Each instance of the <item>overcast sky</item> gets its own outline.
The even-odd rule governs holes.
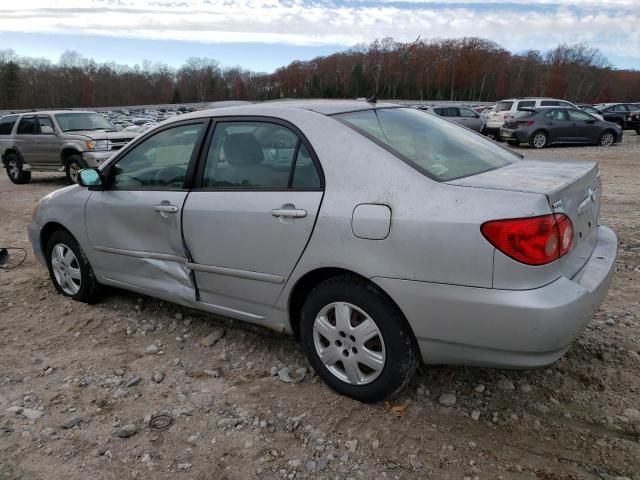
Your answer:
[[[615,67],[640,69],[640,0],[472,0],[451,2],[430,0],[181,0],[23,0],[0,2],[0,49],[11,48],[21,55],[44,57],[57,61],[64,50],[71,49],[100,61],[113,61],[132,65],[146,59],[179,67],[190,56],[205,56],[217,59],[224,65],[237,65],[257,71],[271,71],[296,59],[304,60],[342,50],[355,44],[389,36],[401,41],[413,40],[419,35],[424,39],[476,36],[490,39],[515,53],[531,49],[547,50],[562,42],[573,43],[584,41],[600,49]]]

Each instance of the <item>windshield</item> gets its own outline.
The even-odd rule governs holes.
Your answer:
[[[116,127],[108,120],[99,114],[91,112],[76,112],[72,113],[55,114],[56,121],[63,132],[81,131],[90,130],[109,130],[116,131]]]
[[[410,108],[388,108],[382,109],[359,111],[335,116],[368,138],[381,145],[434,180],[445,181],[473,175],[504,166],[517,161],[520,157],[480,135],[471,132],[467,129],[429,113]]]
[[[511,109],[513,105],[513,101],[501,101],[496,104],[495,109],[496,112],[507,111]]]

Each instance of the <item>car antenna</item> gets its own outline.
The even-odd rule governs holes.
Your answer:
[[[370,97],[366,99],[366,102],[376,104],[377,102],[377,91],[375,94]]]

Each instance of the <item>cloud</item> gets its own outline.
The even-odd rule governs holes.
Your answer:
[[[155,39],[211,43],[241,43],[250,42],[299,45],[352,45],[388,36],[403,41],[413,40],[419,35],[424,39],[476,36],[490,39],[511,50],[544,49],[551,48],[562,42],[574,43],[585,41],[611,55],[640,59],[640,11],[635,0],[568,0],[559,4],[554,0],[468,0],[454,3],[432,0],[363,0],[350,2],[331,0],[207,0],[185,1],[154,0],[32,0],[25,6],[0,7],[0,31],[8,32],[85,34],[123,38]]]

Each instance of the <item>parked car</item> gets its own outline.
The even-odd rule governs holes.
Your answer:
[[[522,98],[514,98],[502,100],[496,103],[495,107],[487,115],[486,124],[483,133],[494,136],[499,140],[500,138],[499,134],[507,115],[510,115],[521,109],[526,108],[545,106],[560,106],[577,108],[572,103],[562,100],[543,97],[526,97]]]
[[[605,104],[594,105],[598,109],[605,120],[616,123],[624,130],[633,130],[640,135],[640,105],[635,104],[615,103],[609,103]]]
[[[439,105],[438,105],[420,109],[430,112],[466,127],[479,132],[483,129],[485,122],[481,115],[469,107],[461,106]]]
[[[528,143],[531,148],[544,148],[553,144],[566,143],[593,144],[603,146],[610,146],[621,141],[623,133],[621,128],[616,124],[598,119],[584,111],[577,108],[557,107],[540,107],[521,110],[512,114],[508,117],[500,131],[500,138],[512,144]]]
[[[297,335],[317,374],[335,391],[362,401],[377,401],[401,389],[411,378],[419,362],[528,368],[550,364],[564,354],[606,296],[615,264],[618,243],[614,232],[599,222],[601,190],[597,163],[530,161],[468,129],[409,107],[353,101],[290,101],[199,111],[164,122],[130,143],[100,168],[80,171],[79,185],[56,191],[40,199],[28,231],[36,257],[48,268],[57,292],[79,301],[95,302],[100,285],[110,285]]]
[[[582,110],[588,113],[596,118],[600,120],[604,120],[604,119],[601,112],[597,109],[591,105],[587,104],[577,104],[577,107]]]
[[[117,128],[103,116],[97,112],[60,110],[35,112],[5,116],[0,119],[0,150],[2,161],[8,176],[13,183],[20,184],[29,183],[33,171],[64,171],[69,182],[74,184],[77,179],[77,172],[82,168],[98,166],[136,136],[132,134],[118,132]]]

